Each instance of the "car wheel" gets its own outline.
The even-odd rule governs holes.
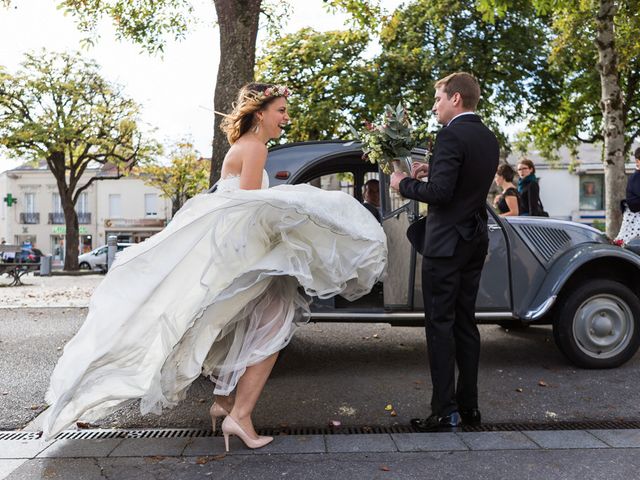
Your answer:
[[[640,334],[638,324],[640,320],[640,300],[628,287],[618,282],[609,280],[592,280],[584,283],[564,297],[559,303],[553,326],[554,339],[561,352],[575,365],[585,368],[613,368],[622,365],[636,353],[640,344]]]
[[[86,262],[82,262],[79,264],[79,268],[82,270],[90,270],[91,268],[90,264]]]

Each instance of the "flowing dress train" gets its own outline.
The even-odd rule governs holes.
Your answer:
[[[238,176],[220,180],[217,192],[198,195],[187,202],[162,232],[119,253],[108,274],[92,296],[86,321],[66,346],[54,370],[46,397],[49,407],[44,424],[44,434],[49,439],[77,420],[95,421],[130,401],[141,400],[141,413],[158,413],[183,399],[190,384],[203,373],[215,382],[214,394],[231,394],[244,370],[286,346],[296,327],[308,313],[309,296],[325,298],[340,294],[351,301],[367,293],[384,272],[387,257],[386,238],[380,225],[357,200],[342,192],[324,191],[308,185],[285,185],[269,188],[265,171],[261,190],[240,190]]]

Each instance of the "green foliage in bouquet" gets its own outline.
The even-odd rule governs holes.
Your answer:
[[[408,112],[402,104],[398,103],[395,108],[385,104],[384,111],[377,123],[364,122],[365,127],[360,133],[352,128],[352,133],[362,144],[364,154],[363,158],[373,163],[377,163],[384,173],[389,174],[393,171],[393,160],[400,159],[411,155],[411,150],[417,145],[421,144],[430,139],[426,125],[413,128]]]

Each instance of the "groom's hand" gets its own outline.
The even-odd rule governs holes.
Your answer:
[[[420,180],[425,177],[428,176],[429,166],[427,163],[419,162],[413,162],[411,168],[411,177]]]
[[[398,172],[393,172],[390,178],[390,187],[397,191],[399,191],[399,187],[400,183],[403,179],[407,177],[408,176],[404,173]]]

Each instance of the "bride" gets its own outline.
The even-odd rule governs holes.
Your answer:
[[[213,380],[215,400],[210,409],[214,428],[217,417],[225,417],[221,426],[227,450],[229,435],[237,435],[250,449],[267,445],[273,438],[257,435],[250,417],[280,350],[288,344],[296,327],[308,313],[309,295],[325,298],[340,294],[351,301],[367,293],[383,273],[386,263],[386,238],[379,223],[352,197],[341,192],[328,192],[306,185],[284,185],[268,189],[268,177],[264,169],[268,140],[278,137],[289,120],[287,109],[287,87],[252,82],[241,89],[233,112],[224,119],[222,127],[231,145],[224,161],[216,192],[197,196],[188,201],[162,232],[120,253],[109,272],[91,298],[88,316],[75,337],[69,341],[52,375],[46,399],[49,406],[44,426],[45,438],[51,438],[78,419],[95,420],[139,398],[141,413],[161,413],[162,407],[172,407],[185,397],[189,385],[203,373]]]

